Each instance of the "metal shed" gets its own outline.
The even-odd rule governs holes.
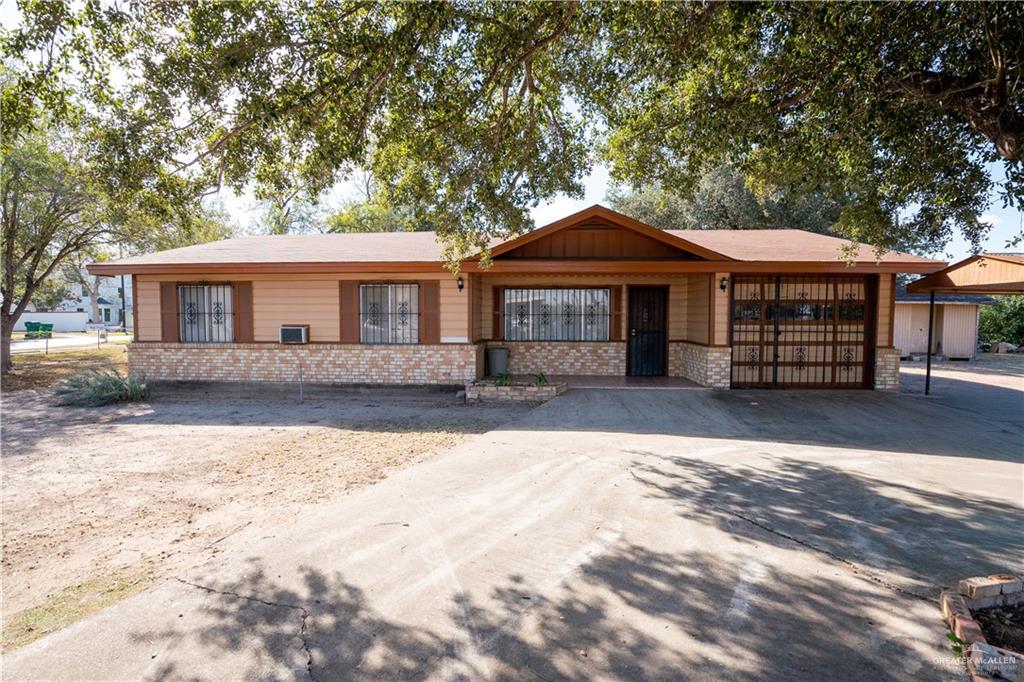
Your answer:
[[[936,301],[934,337],[932,351],[935,355],[957,360],[970,360],[975,358],[977,348],[979,313],[981,306],[994,304],[995,300],[986,295],[950,294]],[[901,358],[924,356],[928,350],[929,294],[909,294],[904,287],[898,287],[895,299],[894,326],[894,346],[900,350]]]

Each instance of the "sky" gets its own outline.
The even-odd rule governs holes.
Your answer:
[[[611,184],[607,167],[596,166],[584,182],[585,195],[582,199],[560,196],[551,201],[536,207],[531,211],[531,215],[538,227],[594,204],[603,203]],[[993,194],[989,209],[981,216],[982,220],[991,224],[992,228],[982,244],[983,251],[1008,251],[1007,242],[1024,233],[1024,213],[1014,209],[1002,207],[1000,199]],[[250,195],[237,196],[223,191],[218,198],[233,220],[244,231],[250,231],[259,213],[256,202]],[[959,260],[971,254],[969,245],[963,238],[955,237],[942,252],[931,255],[951,261]],[[22,19],[15,0],[0,0],[0,26],[9,29],[18,25]],[[352,194],[351,190],[342,185],[333,190],[327,198],[331,204]],[[994,174],[1002,178],[1002,169],[993,165]],[[1013,250],[1024,251],[1024,245],[1019,245]]]

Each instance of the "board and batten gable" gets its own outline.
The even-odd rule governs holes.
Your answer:
[[[330,274],[262,274],[234,275],[197,273],[170,276],[158,275],[138,275],[138,341],[161,341],[160,283],[213,282],[251,282],[253,295],[252,310],[254,341],[258,343],[277,343],[280,325],[310,325],[310,343],[339,343],[341,339],[341,314],[340,285],[342,281],[368,284],[388,282],[438,282],[440,343],[467,343],[469,339],[469,291],[459,291],[456,280],[448,274],[391,273],[364,275],[346,273]]]

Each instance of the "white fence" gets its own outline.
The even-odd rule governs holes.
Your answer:
[[[21,315],[14,327],[14,331],[25,331],[25,322],[36,322],[54,325],[53,332],[84,332],[89,319],[89,314],[85,312],[26,312]]]

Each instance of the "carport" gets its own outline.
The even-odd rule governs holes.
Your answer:
[[[1002,294],[1011,295],[1024,294],[1024,253],[986,253],[973,256],[949,266],[944,269],[922,278],[908,285],[907,293],[929,293],[929,316],[925,390],[927,396],[930,392],[930,388],[936,294]]]

